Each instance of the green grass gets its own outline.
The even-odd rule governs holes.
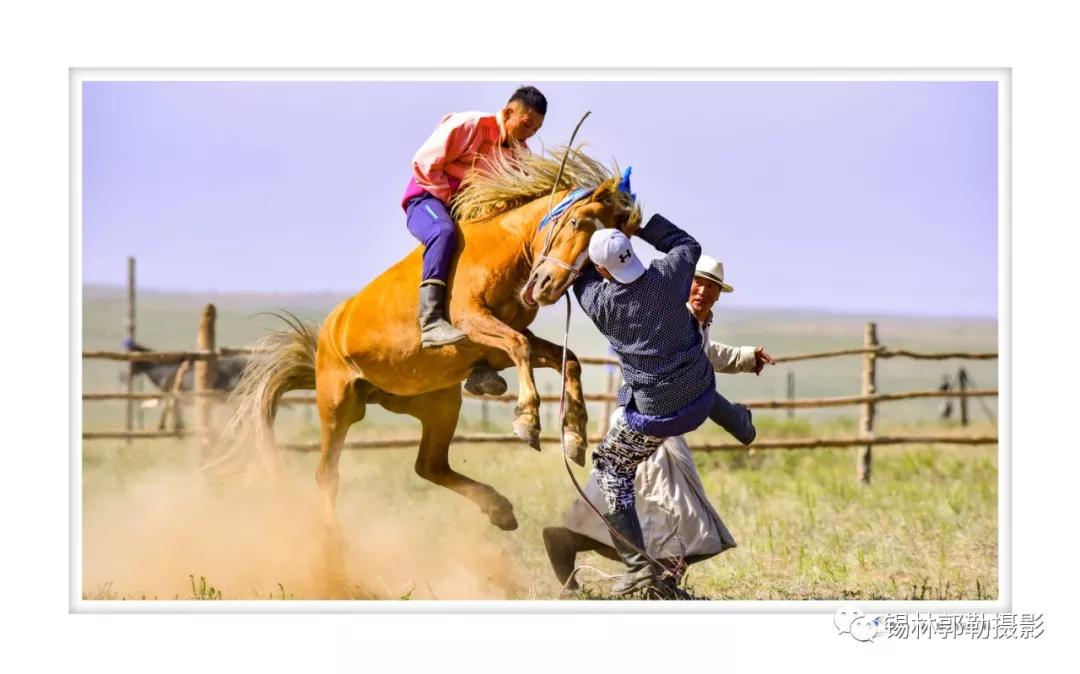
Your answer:
[[[695,457],[708,495],[737,540],[738,547],[690,568],[685,585],[695,598],[793,600],[819,599],[900,600],[995,599],[998,593],[997,447],[908,446],[875,449],[872,484],[864,485],[855,480],[855,450],[832,449],[699,453]],[[520,527],[515,532],[499,532],[468,500],[420,479],[412,471],[413,450],[353,451],[342,455],[339,511],[346,531],[381,520],[408,522],[415,532],[403,553],[421,558],[446,555],[446,565],[469,559],[471,549],[499,549],[516,571],[504,597],[527,599],[557,598],[560,589],[550,573],[539,530],[558,522],[574,494],[555,446],[538,453],[521,446],[455,446],[451,458],[456,470],[493,485],[513,502]],[[133,486],[155,471],[184,471],[190,468],[190,452],[177,441],[127,446],[121,442],[88,444],[83,458],[85,507]],[[383,588],[369,578],[349,578],[355,585],[350,596],[400,599],[447,598],[436,565],[418,575],[388,580]],[[283,590],[251,596],[247,588],[211,584],[190,568],[192,599],[251,598],[306,598]],[[129,588],[100,568],[93,570],[98,580],[86,598],[134,598],[163,593],[152,587]],[[288,454],[286,466],[298,479],[299,490],[317,493],[312,476],[317,456]],[[818,429],[799,421],[779,423],[769,433],[825,434],[845,429],[847,421]],[[598,574],[582,572],[586,590],[562,598],[609,598]],[[578,561],[608,573],[618,573],[619,565],[587,552]],[[470,543],[450,555],[447,547],[463,538]],[[350,544],[363,549],[362,534]]]
[[[705,487],[741,545],[692,580],[700,591],[715,597],[750,599],[980,599],[997,595],[997,481],[996,448],[915,448],[880,448],[875,450],[873,484],[863,486],[854,480],[854,452],[843,450],[801,450],[757,453],[755,465],[744,465],[744,456],[706,456],[699,459]]]
[[[208,583],[205,577],[201,576],[197,584],[194,578],[194,575],[190,575],[191,589],[191,595],[188,599],[197,600],[221,600],[224,598],[222,592]]]
[[[899,446],[875,448],[872,485],[855,482],[855,449],[769,450],[696,455],[706,491],[740,546],[690,569],[686,583],[695,599],[992,599],[998,597],[998,447]],[[554,598],[559,594],[541,543],[540,530],[557,522],[575,495],[555,446],[538,454],[519,444],[454,446],[450,457],[455,470],[494,486],[514,504],[520,528],[512,532],[499,531],[466,499],[418,478],[413,471],[415,449],[345,452],[338,505],[351,556],[348,596],[408,599],[489,596],[489,586],[507,598]],[[87,599],[217,598],[302,599],[314,596],[308,577],[297,573],[312,531],[288,519],[246,528],[244,518],[215,510],[221,495],[192,485],[196,453],[183,441],[87,441],[82,457],[85,548],[84,595]],[[741,311],[719,307],[713,337],[734,344],[764,344],[775,355],[861,346],[864,321],[877,319],[882,344],[919,350],[995,350],[997,321],[840,316]],[[214,300],[218,308],[217,343],[228,346],[251,344],[272,321],[251,318],[256,312],[281,307],[318,321],[341,297],[207,297],[146,291],[140,293],[138,339],[158,349],[192,348],[201,305]],[[798,398],[858,394],[860,358],[848,357],[777,366],[758,376],[719,377],[718,388],[733,400],[785,398],[787,371],[795,372]],[[856,431],[855,407],[814,410],[754,412],[760,438],[854,435]],[[114,289],[91,289],[84,297],[83,348],[118,349],[124,334],[124,295]],[[936,389],[943,374],[955,372],[958,362],[886,360],[878,364],[879,392]],[[879,406],[877,432],[932,432],[958,425],[937,419],[937,400],[926,399]],[[417,434],[418,423],[372,408],[350,438]],[[319,433],[311,407],[284,409],[278,419],[280,440],[316,441]],[[458,431],[508,432],[512,406],[489,405],[487,425],[480,422],[480,404],[467,400]],[[88,360],[82,367],[83,391],[118,391],[123,364]],[[292,454],[285,458],[295,499],[317,494],[313,478],[317,456]],[[83,404],[85,430],[113,430],[123,426],[123,403]],[[570,344],[580,356],[605,354],[604,342],[577,313]],[[237,496],[243,513],[302,518],[299,510],[270,500]],[[968,370],[980,388],[997,386],[997,362],[969,363]],[[560,311],[541,314],[536,333],[561,342]],[[995,427],[976,400],[971,402],[972,432],[993,432]],[[568,598],[607,598],[603,581],[585,572],[586,590]],[[600,392],[604,368],[588,367],[583,381],[587,392]],[[691,442],[729,440],[720,429],[706,427],[691,436]],[[619,565],[587,553],[578,561],[613,574]],[[148,511],[158,519],[128,535],[133,516]],[[172,483],[161,476],[180,476],[185,500],[169,501]],[[554,372],[537,373],[541,392],[558,390]],[[556,405],[543,405],[540,422],[551,428]],[[143,427],[155,428],[159,410],[143,410]],[[387,544],[383,523],[405,532]],[[389,546],[395,555],[374,561],[366,558]],[[590,425],[594,429],[602,406],[590,405]],[[283,548],[274,555],[257,553],[273,545]],[[164,560],[160,577],[150,572]]]

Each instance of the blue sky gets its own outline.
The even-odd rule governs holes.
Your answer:
[[[634,166],[634,184],[647,216],[658,211],[700,239],[706,252],[721,259],[736,293],[724,299],[731,306],[954,316],[997,316],[997,84],[992,82],[534,82],[550,99],[546,125],[530,143],[534,150],[564,143],[583,111],[593,111],[578,137],[597,158]],[[189,291],[354,292],[417,245],[406,230],[399,200],[409,175],[410,157],[443,114],[457,110],[497,110],[520,81],[498,82],[92,82],[83,84],[83,278],[85,284],[123,284],[126,255],[137,256],[140,287]]]

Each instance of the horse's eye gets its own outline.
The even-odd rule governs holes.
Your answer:
[[[571,218],[570,223],[572,228],[577,229],[579,226],[578,219],[576,218]]]

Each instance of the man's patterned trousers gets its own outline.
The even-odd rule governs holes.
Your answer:
[[[634,508],[634,483],[637,467],[660,447],[665,438],[643,434],[635,431],[628,426],[624,417],[620,416],[593,453],[593,467],[597,477],[597,481],[604,495],[609,513],[621,511]]]

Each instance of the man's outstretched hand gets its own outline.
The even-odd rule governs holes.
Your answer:
[[[766,364],[773,365],[775,362],[772,356],[768,354],[762,346],[758,346],[755,350],[754,354],[755,358],[755,365],[753,370],[756,375],[760,375],[761,372]]]

